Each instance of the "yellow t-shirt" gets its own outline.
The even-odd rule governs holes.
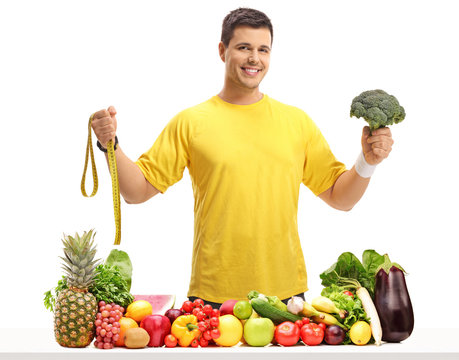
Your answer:
[[[284,299],[307,290],[307,277],[304,259],[298,234],[297,217],[299,187],[302,182],[316,195],[330,188],[341,174],[346,170],[344,165],[336,160],[320,131],[306,113],[295,107],[283,104],[265,95],[260,101],[249,105],[239,105],[227,103],[217,96],[177,114],[169,123],[149,150],[141,156],[136,162],[149,182],[162,193],[169,187],[181,179],[186,166],[189,170],[195,200],[194,211],[195,221],[191,279],[188,295],[219,303],[229,299],[245,299],[249,290],[255,290]]]

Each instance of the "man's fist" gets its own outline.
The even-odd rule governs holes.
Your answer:
[[[94,113],[93,119],[91,125],[94,132],[101,145],[105,148],[107,148],[107,144],[109,140],[113,140],[113,143],[115,143],[115,138],[117,125],[116,116],[115,118],[116,112],[115,107],[111,106],[106,110],[101,110]]]
[[[380,128],[373,131],[370,137],[370,129],[368,126],[364,126],[362,134],[362,148],[365,158],[366,162],[371,165],[379,164],[383,160],[387,158],[392,149],[393,141],[390,129],[387,127]]]

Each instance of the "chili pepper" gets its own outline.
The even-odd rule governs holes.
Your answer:
[[[173,324],[171,329],[171,333],[177,338],[179,345],[183,347],[187,347],[191,344],[194,339],[197,339],[201,332],[200,331],[197,324],[197,317],[194,315],[182,315],[177,317]]]

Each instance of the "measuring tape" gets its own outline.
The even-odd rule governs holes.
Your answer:
[[[84,197],[92,197],[97,193],[98,187],[98,180],[92,144],[91,125],[94,114],[92,114],[89,119],[88,128],[88,137],[86,151],[85,162],[81,185],[81,191]],[[116,160],[113,141],[111,139],[107,144],[107,151],[109,167],[112,183],[113,202],[116,231],[115,240],[114,244],[119,246],[121,239],[121,222],[120,199],[119,185]],[[90,154],[93,179],[93,192],[88,196],[85,189],[85,185],[86,173],[88,165],[88,158]]]

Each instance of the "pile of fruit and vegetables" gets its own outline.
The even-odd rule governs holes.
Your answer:
[[[54,313],[54,331],[56,342],[65,347],[84,347],[91,345],[99,349],[156,347],[259,346],[293,346],[340,345],[353,344],[357,345],[374,344],[379,345],[383,342],[399,342],[409,337],[413,329],[414,321],[413,312],[405,281],[405,272],[400,265],[391,262],[387,254],[382,256],[373,250],[364,250],[361,261],[350,252],[342,253],[333,265],[320,275],[324,289],[308,303],[300,297],[291,297],[286,305],[277,296],[262,294],[255,290],[249,292],[245,300],[228,299],[217,309],[198,298],[192,302],[187,300],[179,308],[175,308],[175,295],[132,295],[130,291],[132,274],[132,264],[127,253],[114,249],[104,262],[96,258],[95,232],[91,231],[64,237],[63,242],[64,247],[63,268],[65,274],[55,288],[45,293],[44,305]]]

